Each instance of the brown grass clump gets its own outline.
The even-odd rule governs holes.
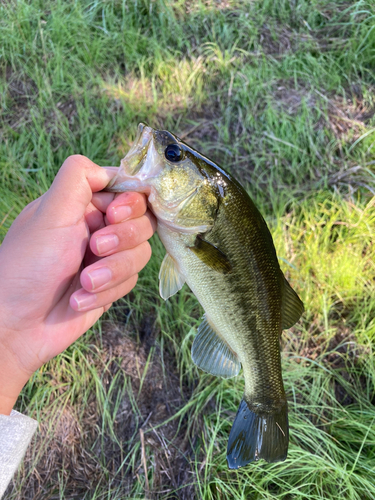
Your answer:
[[[130,385],[128,388],[134,396],[135,403],[139,413],[134,412],[134,406],[128,398],[123,399],[118,409],[115,421],[115,433],[121,445],[121,455],[125,457],[127,451],[139,444],[139,452],[132,474],[144,487],[150,498],[158,498],[159,494],[179,488],[179,495],[174,498],[193,498],[194,492],[193,482],[194,474],[190,458],[194,453],[190,446],[190,437],[185,423],[175,419],[170,420],[186,402],[185,395],[190,390],[185,387],[183,393],[173,360],[165,351],[162,365],[160,349],[154,343],[154,333],[148,324],[139,325],[144,338],[141,346],[135,340],[122,334],[120,329],[110,324],[105,327],[102,356],[106,367],[103,373],[103,384],[108,385],[119,369],[125,374]],[[108,468],[117,471],[121,465],[117,446],[109,442],[104,451]]]
[[[99,464],[87,446],[88,436],[94,429],[96,422],[93,418],[93,409],[92,405],[87,413],[87,417],[83,420],[78,417],[74,406],[66,402],[61,404],[57,400],[51,409],[44,411],[38,416],[39,426],[35,436],[27,451],[17,482],[22,478],[22,487],[12,498],[23,500],[40,500],[45,499],[45,485],[50,485],[49,498],[61,498],[53,495],[59,491],[59,484],[65,483],[71,487],[69,492],[73,496],[94,488],[101,478],[102,472]],[[9,487],[8,491],[9,497],[13,493]]]
[[[64,494],[70,498],[81,498],[89,492],[93,492],[100,482],[114,489],[120,488],[127,499],[137,482],[148,499],[168,498],[168,492],[174,492],[172,498],[185,500],[195,498],[194,437],[198,423],[192,425],[183,418],[174,418],[191,394],[191,388],[180,386],[180,381],[173,358],[164,351],[162,364],[160,351],[155,341],[155,330],[149,321],[144,320],[137,328],[143,338],[141,343],[121,325],[108,322],[103,325],[102,341],[97,337],[86,357],[86,361],[98,378],[97,391],[92,390],[88,400],[72,402],[64,396],[72,380],[62,381],[51,367],[50,384],[56,388],[49,402],[48,410],[43,411],[38,415],[39,429],[28,451],[16,483],[21,486],[17,492],[7,489],[13,500],[44,500],[45,487],[48,483],[49,498],[59,498],[60,485],[65,484]]]
[[[265,54],[270,55],[280,55],[293,50],[295,41],[294,37],[293,32],[285,27],[276,28],[272,29],[265,23],[260,30],[259,38],[259,42]]]
[[[296,116],[300,111],[303,102],[305,102],[308,107],[312,109],[316,106],[317,96],[312,90],[301,84],[296,89],[295,82],[279,81],[273,91],[272,97],[275,106],[292,116]]]
[[[291,353],[297,363],[310,366],[310,361],[322,364],[339,375],[342,379],[349,383],[353,382],[351,373],[363,358],[364,348],[358,344],[355,336],[352,331],[351,327],[340,322],[336,326],[334,331],[325,332],[323,325],[319,324],[314,320],[310,325],[308,334],[303,336],[295,328],[283,333],[282,339],[285,351]],[[334,380],[335,397],[341,405],[347,405],[355,403],[355,399],[348,392],[339,380]]]
[[[354,145],[368,130],[368,126],[375,113],[375,109],[373,105],[365,101],[359,89],[354,88],[345,99],[341,96],[334,96],[330,98],[326,98],[328,106],[328,116],[324,124],[327,129],[331,130],[335,137],[337,142],[337,151],[339,156],[345,160],[347,156],[343,149],[344,144],[350,144]],[[329,176],[328,180],[328,184],[336,188],[343,186],[348,187],[350,193],[355,192],[359,187],[363,187],[375,195],[375,184],[374,180],[365,169],[374,164],[374,160],[363,165],[357,165],[353,163],[340,168]]]
[[[335,96],[329,99],[328,100],[328,124],[335,136],[340,141],[357,140],[366,130],[366,125],[375,113],[375,108],[365,102],[365,101],[361,95],[357,96],[353,94],[345,99],[341,96]]]
[[[36,83],[29,77],[19,73],[15,72],[9,67],[6,67],[2,76],[5,80],[7,84],[5,95],[6,108],[1,117],[3,123],[15,131],[19,130],[32,123],[32,113],[41,113],[41,108],[37,105],[38,93],[38,89]],[[77,112],[77,106],[75,100],[71,97],[56,103],[53,107],[50,108],[48,113],[44,112],[44,128],[48,133],[55,132],[52,142],[56,144],[55,151],[62,143],[58,132],[61,120],[66,119],[69,127],[73,127]]]
[[[231,0],[209,0],[201,1],[197,2],[196,0],[189,0],[182,5],[184,5],[186,14],[193,14],[199,11],[202,7],[208,11],[221,11],[228,10],[233,8]]]
[[[22,75],[13,71],[10,66],[6,66],[2,75],[0,71],[0,78],[4,79],[7,85],[5,96],[6,109],[3,110],[1,118],[8,126],[14,130],[16,130],[21,126],[30,121],[29,110],[29,105],[35,103],[38,94],[38,90],[36,85],[31,78]]]

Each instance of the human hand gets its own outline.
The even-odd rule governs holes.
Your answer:
[[[91,327],[113,302],[128,293],[136,284],[138,273],[147,263],[151,255],[151,249],[147,240],[151,237],[156,227],[155,219],[147,210],[146,197],[138,193],[124,193],[115,197],[114,193],[100,193],[115,174],[117,168],[100,168],[85,157],[77,155],[68,158],[59,171],[50,189],[42,196],[27,206],[13,223],[0,248],[0,413],[9,414],[22,388],[34,371],[50,359],[60,353]]]

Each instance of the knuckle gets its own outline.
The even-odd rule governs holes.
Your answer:
[[[154,215],[148,210],[147,210],[146,214],[145,214],[148,219],[150,223],[151,229],[150,228],[151,235],[150,237],[154,234],[157,228],[157,221]]]
[[[92,163],[90,159],[82,155],[78,154],[74,154],[67,157],[62,166],[63,169],[73,170],[76,169],[78,164],[82,167],[89,167],[93,164]]]
[[[145,258],[147,263],[150,259],[152,254],[152,249],[150,244],[147,240],[145,243],[144,241],[144,247],[142,250],[142,254]]]
[[[134,288],[134,287],[136,284],[138,280],[138,273],[135,273],[128,281],[128,286],[130,285],[131,288],[130,289]]]
[[[140,213],[143,214],[147,211],[147,205],[146,196],[142,193],[136,193],[136,197],[135,202]]]
[[[83,156],[78,154],[76,154],[68,156],[64,162],[63,166],[69,167],[77,163],[78,162],[82,161],[82,159],[86,157]]]
[[[126,294],[130,292],[136,285],[138,280],[138,274],[136,273],[127,281],[126,286]]]
[[[44,195],[42,195],[42,196],[34,200],[24,207],[20,214],[20,215],[24,216],[25,215],[29,215],[33,214],[40,204]]]

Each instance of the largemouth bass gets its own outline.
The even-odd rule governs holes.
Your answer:
[[[161,296],[165,299],[175,294],[186,282],[204,308],[205,313],[192,346],[192,360],[203,371],[225,378],[237,376],[242,366],[245,383],[245,391],[229,436],[227,458],[229,468],[237,468],[255,460],[264,459],[269,462],[286,460],[289,436],[287,403],[282,377],[279,341],[282,330],[291,327],[300,317],[303,311],[303,304],[284,276],[280,268],[272,238],[264,219],[240,184],[220,167],[168,131],[159,130],[140,124],[135,142],[121,164],[117,175],[105,190],[113,192],[135,191],[147,194],[150,208],[157,218],[157,231],[167,251],[159,272],[159,287]]]

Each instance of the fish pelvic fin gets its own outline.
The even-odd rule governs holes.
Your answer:
[[[227,451],[227,460],[229,469],[235,469],[244,466],[250,462],[263,459],[269,462],[273,462],[284,461],[287,457],[289,434],[287,401],[281,407],[272,412],[268,412],[258,413],[249,409],[248,405],[244,399],[242,399],[234,422],[229,437]]]
[[[287,329],[293,326],[300,318],[304,311],[304,306],[301,300],[297,294],[286,279],[284,277],[284,289],[282,311],[282,329]]]
[[[236,354],[222,338],[217,334],[209,323],[205,314],[203,320],[198,328],[198,332],[193,342],[191,354],[193,362],[202,370],[216,376],[224,378],[230,378],[239,374],[241,364]]]

